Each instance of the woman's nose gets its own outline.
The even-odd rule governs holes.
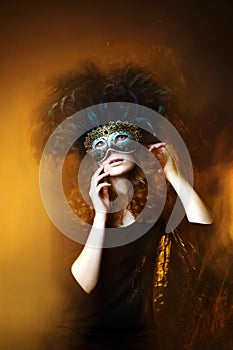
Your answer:
[[[108,150],[107,150],[104,160],[101,162],[99,163],[104,165],[107,160],[108,162],[108,158],[113,154],[117,154],[118,153],[114,151],[110,149]]]

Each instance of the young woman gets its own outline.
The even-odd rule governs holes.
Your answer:
[[[153,225],[149,224],[153,216],[151,209],[162,195],[160,188],[161,175],[166,178],[178,195],[184,207],[189,222],[206,224],[211,222],[211,217],[202,201],[177,168],[172,146],[163,142],[146,143],[146,138],[142,130],[131,122],[127,121],[112,121],[91,130],[83,137],[77,149],[73,150],[67,162],[68,175],[71,185],[67,185],[67,197],[75,212],[93,225],[84,245],[65,239],[64,248],[65,253],[64,304],[62,316],[52,343],[53,349],[94,349],[156,349],[158,345],[153,305],[153,291],[157,251],[161,238],[165,231],[166,217],[166,209]],[[52,95],[45,104],[45,112],[40,116],[39,133],[44,128],[47,132],[41,143],[42,147],[52,130],[63,120],[77,111],[92,105],[109,102],[131,102],[152,108],[157,111],[163,111],[170,93],[140,68],[125,67],[104,72],[93,66],[82,73],[73,74],[62,78],[56,85]],[[79,163],[81,158],[77,154],[84,155],[84,149],[98,166],[91,178],[89,186],[89,195],[92,205],[85,204],[77,187],[70,179],[77,174],[70,175],[75,168],[73,158]],[[110,248],[104,248],[108,233],[107,228],[115,228],[126,237],[134,237],[136,231],[140,230],[140,226],[149,225],[145,234]],[[147,179],[142,166],[138,166],[138,160],[148,168],[151,154],[159,160],[163,173],[159,169],[155,174],[152,169],[149,175],[154,183],[154,192],[149,194]],[[147,147],[148,157],[135,148],[135,143],[140,143]],[[116,197],[121,205],[119,210],[110,211]],[[129,185],[133,184],[133,194]],[[187,205],[187,193],[189,193],[189,200]]]

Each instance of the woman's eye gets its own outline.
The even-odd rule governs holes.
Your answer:
[[[126,135],[121,134],[123,135],[117,135],[115,139],[115,143],[119,143],[127,139],[129,137]]]
[[[99,149],[104,147],[105,145],[104,141],[100,141],[96,143],[98,144],[95,145],[95,148]]]

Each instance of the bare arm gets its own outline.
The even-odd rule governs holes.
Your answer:
[[[166,178],[173,187],[174,188],[182,203],[186,214],[189,221],[195,223],[206,224],[210,224],[213,220],[211,215],[203,202],[199,196],[185,178],[180,173],[175,164],[172,147],[164,143],[157,143],[149,146],[149,151],[153,152],[160,162],[163,168]]]
[[[105,182],[101,183],[99,182],[105,177],[109,175],[109,173],[103,171],[103,168],[99,168],[93,176],[89,193],[92,200],[95,211],[95,216],[92,228],[90,232],[85,246],[80,254],[73,264],[72,263],[71,271],[75,279],[83,289],[86,293],[90,293],[95,287],[98,281],[101,263],[102,252],[102,248],[104,240],[105,234],[105,227],[107,216],[108,208],[110,204],[108,192],[108,187],[112,185]],[[89,245],[91,241],[92,246]],[[93,248],[93,241],[95,246]]]
[[[184,177],[179,174],[174,172],[170,172],[166,177],[175,190],[179,197],[182,203],[186,213],[187,217],[190,222],[204,224],[209,224],[213,222],[212,217],[205,205],[199,196],[196,192]]]
[[[101,262],[102,251],[102,247],[104,239],[105,231],[105,225],[106,217],[100,214],[95,216],[92,228],[89,234],[87,242],[82,251],[71,267],[71,271],[74,277],[79,284],[84,290],[85,292],[89,293],[93,290],[96,285],[98,281],[99,274]],[[92,247],[88,246],[88,242],[95,240],[96,247]],[[98,227],[98,229],[95,228]]]

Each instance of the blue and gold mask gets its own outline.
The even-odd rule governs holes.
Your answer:
[[[131,153],[135,151],[137,146],[135,142],[140,142],[142,139],[142,135],[138,127],[133,124],[126,122],[117,121],[115,122],[111,122],[105,125],[99,127],[95,129],[88,133],[85,139],[84,145],[87,152],[89,154],[98,162],[103,162],[107,157],[110,150],[123,153]]]

